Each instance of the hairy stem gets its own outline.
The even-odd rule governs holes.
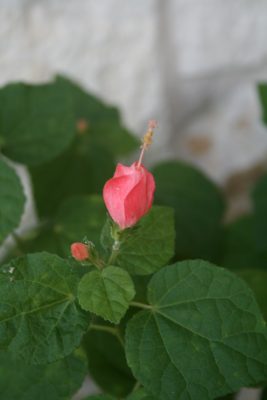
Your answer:
[[[148,304],[146,304],[139,302],[132,302],[131,301],[130,306],[146,309],[152,309],[152,306]]]

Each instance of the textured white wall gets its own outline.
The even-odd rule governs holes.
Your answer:
[[[84,86],[109,102],[117,104],[121,109],[127,125],[141,134],[148,119],[155,116],[160,122],[160,129],[156,137],[156,144],[148,159],[155,159],[180,156],[197,164],[219,182],[223,182],[231,173],[249,167],[265,156],[267,151],[267,135],[259,120],[259,113],[255,87],[255,81],[266,78],[267,62],[267,0],[137,0],[133,1],[121,0],[0,0],[0,84],[15,80],[42,81],[49,79],[56,73],[64,73],[81,82]]]

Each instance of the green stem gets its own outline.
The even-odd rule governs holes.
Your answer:
[[[112,247],[112,251],[110,256],[108,260],[108,265],[112,265],[113,263],[116,259],[119,253],[120,246],[120,242],[121,241],[115,240],[113,245]]]
[[[131,301],[130,306],[146,309],[152,309],[152,306],[150,305],[138,302],[132,302]]]
[[[123,348],[124,346],[124,342],[118,329],[116,328],[111,327],[103,325],[93,324],[91,324],[89,328],[89,330],[91,329],[100,331],[107,332],[114,335],[118,340],[122,346]]]

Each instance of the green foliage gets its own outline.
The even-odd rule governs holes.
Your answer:
[[[173,210],[168,207],[160,207],[154,206],[146,216],[142,218],[136,226],[130,230],[128,236],[127,233],[120,247],[118,255],[116,259],[115,264],[120,266],[133,275],[145,275],[154,272],[166,264],[171,259],[174,254],[174,246],[175,236]]]
[[[25,252],[34,252],[44,250],[54,253],[67,258],[70,254],[70,244],[77,241],[82,241],[85,236],[98,247],[100,247],[99,238],[102,227],[106,219],[106,210],[102,198],[96,195],[91,196],[77,196],[67,199],[62,203],[57,212],[47,225],[42,226],[40,231],[34,232],[28,239],[21,242],[21,249]]]
[[[44,165],[36,167],[30,169],[38,211],[40,216],[53,214],[61,201],[68,196],[95,193],[101,193],[106,180],[110,178],[113,174],[115,166],[115,159],[118,155],[125,154],[135,149],[137,144],[136,140],[126,129],[122,127],[119,114],[116,108],[107,105],[84,91],[78,86],[64,78],[58,77],[55,84],[62,90],[67,92],[67,95],[71,102],[71,111],[74,115],[76,125],[75,130],[75,137],[67,150],[54,160]],[[82,129],[78,127],[81,122],[85,125]]]
[[[227,226],[225,230],[226,232],[226,237],[225,246],[222,263],[222,266],[235,270],[246,268],[266,268],[267,264],[267,257],[264,257],[259,251],[256,240],[254,227],[255,223],[254,215],[248,215],[240,218]]]
[[[262,313],[266,321],[267,319],[267,300],[266,296],[267,278],[267,271],[262,269],[252,268],[251,269],[247,269],[237,270],[236,273],[243,279],[244,279],[253,291],[256,299],[260,307]]]
[[[8,349],[15,358],[23,359],[26,363],[41,364],[53,362],[70,354],[80,344],[82,337],[89,325],[88,317],[80,308],[76,300],[76,294],[77,278],[66,261],[57,256],[46,253],[38,253],[15,259],[1,269],[0,282],[0,291],[1,295],[0,304],[0,345],[2,349]]]
[[[267,124],[267,84],[265,83],[263,83],[258,85],[258,90],[259,98],[261,103],[262,111],[262,119],[265,124]]]
[[[88,366],[90,375],[100,388],[111,395],[121,398],[126,396],[132,389],[135,383],[135,380],[126,362],[124,349],[121,342],[119,341],[117,337],[108,332],[92,330],[86,335],[83,343],[88,357]]]
[[[78,296],[81,307],[85,310],[93,313],[113,323],[118,324],[127,311],[130,302],[133,298],[135,294],[134,284],[129,274],[121,268],[112,266],[108,266],[102,270],[98,270],[90,272],[84,275],[79,284],[78,289]]]
[[[3,87],[0,91],[0,135],[1,149],[4,154],[14,160],[29,165],[36,165],[47,161],[55,157],[67,148],[74,136],[75,130],[75,122],[71,100],[65,87],[56,82],[49,84],[33,85],[22,83],[13,83]]]
[[[255,188],[253,193],[254,207],[255,231],[254,231],[257,248],[265,257],[267,265],[267,204],[267,176],[265,175],[257,184]]]
[[[114,398],[108,395],[104,394],[105,395],[93,395],[85,398],[82,400],[115,400]]]
[[[127,397],[127,400],[156,400],[155,397],[152,396],[147,394],[144,389],[138,389],[138,390],[133,392],[130,396]]]
[[[202,258],[210,260],[217,260],[221,252],[222,224],[222,219],[224,211],[224,202],[221,194],[216,186],[200,172],[193,167],[179,162],[165,162],[155,167],[153,171],[156,182],[155,202],[158,204],[173,207],[175,211],[176,249],[179,258]]]
[[[71,355],[54,363],[43,366],[37,366],[27,365],[17,360],[13,360],[8,353],[0,352],[0,387],[1,399],[7,400],[69,400],[71,396],[79,389],[84,379],[86,372],[86,364],[85,359],[77,355]]]
[[[128,363],[137,379],[151,392],[161,399],[189,399],[208,400],[234,391],[242,386],[255,385],[265,380],[267,375],[267,348],[266,327],[252,294],[244,282],[230,273],[207,262],[195,260],[181,262],[165,268],[155,274],[148,285],[148,298],[152,310],[143,311],[135,315],[128,325],[126,336],[126,352]]]
[[[5,239],[7,235],[13,231],[18,225],[20,221],[24,206],[25,199],[23,191],[19,178],[15,172],[5,161],[0,159],[0,243]]]

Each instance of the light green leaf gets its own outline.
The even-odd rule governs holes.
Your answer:
[[[85,359],[77,355],[72,355],[65,358],[54,363],[43,366],[37,366],[27,365],[17,360],[13,360],[8,353],[0,352],[0,391],[2,399],[7,400],[69,400],[72,395],[79,389],[85,377],[87,371]]]
[[[162,399],[186,400],[190,399],[207,400],[232,392],[241,387],[257,384],[267,379],[267,347],[266,326],[251,291],[244,282],[233,274],[204,261],[195,260],[181,262],[165,268],[155,274],[148,286],[148,297],[151,309],[135,315],[128,325],[126,335],[126,354],[129,365],[135,376],[149,392]]]
[[[162,205],[173,207],[175,211],[176,249],[177,254],[180,259],[197,258],[203,258],[213,261],[219,258],[221,250],[222,226],[222,222],[224,211],[224,203],[223,198],[218,188],[204,175],[199,171],[193,167],[179,162],[168,162],[157,165],[153,171],[156,182],[155,203]]]
[[[174,254],[174,247],[175,237],[173,211],[171,208],[154,206],[146,216],[142,218],[138,224],[128,232],[130,233],[126,236],[120,247],[119,253],[116,259],[115,264],[120,266],[133,275],[146,275],[156,271],[167,263],[171,259]]]
[[[92,330],[85,336],[83,343],[88,359],[89,374],[101,389],[105,392],[116,397],[123,398],[132,390],[135,383],[135,380],[126,362],[125,353],[123,346],[116,336],[108,332]]]
[[[83,335],[88,328],[89,323],[87,314],[82,311],[76,301],[77,278],[66,261],[57,256],[46,253],[37,253],[28,255],[14,260],[2,267],[0,277],[0,348],[9,350],[14,357],[24,360],[26,363],[43,364],[55,361],[68,355],[80,344]]]
[[[127,272],[120,268],[112,266],[108,266],[101,271],[92,271],[83,276],[78,287],[78,296],[81,307],[87,311],[89,311],[113,323],[117,324],[125,314],[129,306],[130,301],[132,300],[135,294],[134,285],[130,276]]]
[[[25,199],[22,186],[18,177],[14,170],[2,160],[0,158],[0,243],[4,240],[6,236],[16,228],[19,224],[24,207]]]
[[[65,88],[56,82],[47,84],[33,85],[22,83],[15,83],[7,85],[0,90],[0,135],[1,149],[4,154],[14,160],[29,165],[36,165],[47,161],[55,157],[63,151],[70,144],[75,132],[75,124],[74,115],[72,109],[72,102]]]

